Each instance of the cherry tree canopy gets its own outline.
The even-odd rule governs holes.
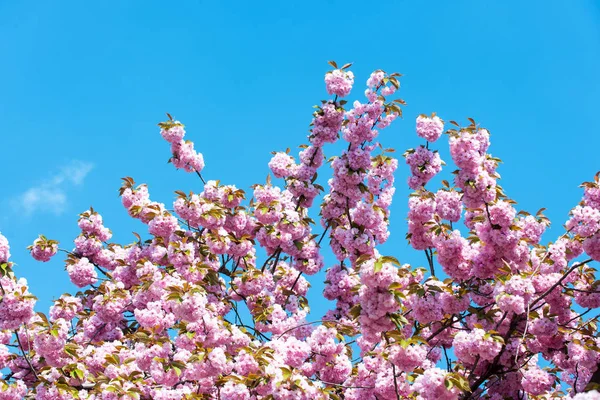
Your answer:
[[[329,99],[316,106],[307,143],[296,156],[289,150],[275,153],[269,164],[274,178],[253,186],[251,195],[232,185],[203,179],[204,158],[185,137],[184,125],[171,117],[159,125],[161,136],[170,144],[172,165],[200,177],[204,189],[199,193],[178,192],[172,205],[151,201],[148,187],[126,177],[120,190],[121,199],[130,216],[146,224],[148,229],[131,244],[114,244],[100,214],[91,208],[80,215],[74,248],[62,249],[56,241],[40,236],[30,247],[32,257],[44,263],[60,251],[66,253],[66,272],[79,292],[60,296],[47,314],[33,312],[36,299],[10,260],[9,242],[0,234],[0,365],[3,369],[0,399],[221,399],[225,400],[276,399],[437,399],[598,399],[600,344],[597,324],[600,290],[594,265],[600,258],[600,175],[583,184],[583,199],[571,211],[563,234],[547,245],[539,242],[550,221],[541,213],[520,212],[498,183],[498,159],[489,155],[490,132],[470,118],[466,126],[431,114],[416,118],[417,147],[403,153],[411,174],[407,238],[412,248],[426,255],[428,270],[401,263],[402,254],[381,254],[377,247],[389,238],[389,210],[394,193],[394,174],[399,162],[385,146],[382,131],[402,115],[403,100],[396,97],[401,74],[376,71],[368,78],[363,100],[346,102],[355,82],[349,65],[330,63],[333,69],[324,76]],[[323,315],[309,314],[307,295],[310,277],[326,268],[324,296],[333,306]],[[430,182],[445,164],[433,147],[445,133],[456,170],[435,189]],[[344,152],[326,158],[327,144],[344,141]],[[329,168],[334,172],[325,186],[320,185],[317,170]],[[338,262],[326,265],[324,252],[331,251]],[[308,215],[311,209],[319,209],[317,222]]]

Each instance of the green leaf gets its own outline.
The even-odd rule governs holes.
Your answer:
[[[291,376],[292,375],[292,371],[288,368],[284,367],[279,368],[281,369],[283,377],[284,380],[288,380]]]
[[[381,271],[383,266],[383,261],[380,260],[382,259],[379,259],[375,262],[374,267],[374,272],[377,273]]]
[[[84,372],[83,371],[79,369],[76,369],[72,372],[74,372],[76,376],[79,380],[83,380],[84,376]]]
[[[400,262],[394,257],[392,256],[384,256],[379,259],[382,260],[382,262],[388,262],[393,264],[397,266],[401,266]]]
[[[444,384],[447,390],[450,391],[453,387],[454,386],[451,380],[449,379],[445,379],[444,382]]]

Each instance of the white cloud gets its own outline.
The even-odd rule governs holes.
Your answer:
[[[71,182],[76,185],[82,184],[84,180],[87,175],[93,168],[93,164],[81,161],[75,160],[69,164],[61,168],[61,172],[60,176],[64,179]]]
[[[38,185],[31,187],[14,199],[15,206],[21,208],[25,215],[30,216],[37,212],[49,212],[58,215],[65,211],[67,204],[67,194],[71,186],[76,185],[81,185],[90,171],[93,169],[93,164],[77,160],[73,160],[72,162],[60,168],[58,173]]]
[[[38,211],[48,211],[58,215],[64,211],[67,200],[66,194],[63,189],[39,187],[32,187],[20,196],[19,199],[20,204],[25,214],[29,216]]]

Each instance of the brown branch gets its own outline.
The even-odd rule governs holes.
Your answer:
[[[29,367],[31,371],[34,375],[37,381],[39,378],[37,372],[34,368],[29,358],[24,349],[20,340],[18,332],[15,329],[15,333],[17,340],[18,344]]]
[[[197,175],[198,175],[201,180],[203,184],[206,184],[206,182],[202,176],[201,173],[196,170],[195,171]]]
[[[594,260],[590,258],[590,259],[575,264],[554,284],[539,297],[530,304],[530,309],[533,309],[533,306],[543,299],[548,295],[566,279],[568,275],[572,272],[577,268],[590,262]]]
[[[499,353],[490,364],[487,369],[474,383],[470,385],[470,393],[465,394],[464,400],[471,399],[473,395],[478,388],[482,384],[493,375],[496,371],[498,367],[498,363],[502,355],[506,349],[506,346],[511,335],[516,328],[520,319],[518,314],[517,316],[516,314],[512,317],[509,328],[503,338],[504,343]]]

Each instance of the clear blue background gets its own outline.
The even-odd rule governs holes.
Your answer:
[[[149,185],[152,199],[171,205],[176,189],[202,191],[198,178],[168,166],[169,149],[155,127],[167,111],[186,124],[189,137],[206,159],[205,177],[248,190],[251,184],[264,181],[272,151],[304,144],[313,104],[326,97],[323,80],[329,59],[354,63],[356,86],[351,98],[363,99],[364,83],[372,69],[403,72],[400,95],[408,102],[404,118],[382,132],[382,144],[402,152],[421,143],[413,132],[417,114],[435,111],[444,119],[465,122],[471,116],[492,132],[492,154],[504,159],[499,171],[507,194],[519,202],[518,207],[533,212],[544,206],[555,226],[544,238],[553,241],[583,192],[577,186],[600,170],[598,115],[600,56],[600,8],[597,1],[398,1],[376,2],[342,1],[262,2],[154,1],[57,2],[0,0],[0,55],[0,107],[2,164],[0,206],[0,230],[10,241],[17,274],[28,279],[32,292],[40,298],[37,310],[47,310],[51,299],[75,288],[69,283],[61,256],[46,264],[35,262],[24,249],[41,233],[61,241],[63,248],[72,249],[78,214],[92,205],[103,215],[117,242],[133,242],[132,231],[144,232],[143,225],[128,218],[117,195],[121,177],[130,176]],[[391,227],[392,234],[384,252],[416,265],[425,265],[425,255],[412,251],[405,242],[408,170],[401,159]],[[79,185],[63,170],[77,160],[94,166]],[[26,207],[22,196],[33,188],[51,201],[51,206]],[[445,140],[435,143],[445,161],[450,161]],[[320,284],[316,284],[312,299],[319,297]],[[326,305],[312,303],[320,313]],[[62,196],[60,204],[48,193]],[[326,155],[335,155],[330,146]]]

